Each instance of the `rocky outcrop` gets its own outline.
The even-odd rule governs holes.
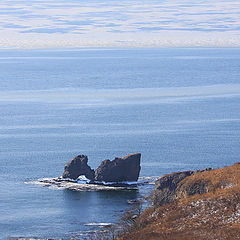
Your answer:
[[[140,166],[140,162],[141,154],[139,153],[135,153],[122,158],[116,158],[112,161],[108,160],[104,160],[96,170],[95,173],[95,180],[97,181],[114,182],[133,181],[137,181],[138,179],[141,167]]]
[[[121,240],[155,240],[178,239],[190,240],[209,239],[219,239],[223,240],[236,239],[240,239],[240,224],[239,220],[240,204],[240,164],[237,163],[229,167],[224,167],[209,171],[198,171],[175,173],[164,176],[161,180],[162,184],[160,190],[167,188],[170,189],[171,183],[176,183],[182,177],[187,176],[175,185],[174,184],[175,196],[178,200],[162,206],[155,206],[151,208],[147,208],[135,221],[131,227],[126,229],[126,235],[118,239]],[[159,178],[158,184],[161,183]]]
[[[162,177],[155,182],[155,191],[153,197],[153,205],[157,205],[159,206],[164,205],[164,204],[173,202],[175,199],[175,195],[176,189],[180,181],[181,181],[185,178],[194,174],[194,171],[186,171],[184,172],[179,172],[166,175]]]
[[[62,176],[64,178],[76,179],[80,176],[83,175],[94,183],[95,181],[100,182],[116,182],[133,181],[137,181],[138,179],[141,167],[140,168],[140,163],[141,153],[134,153],[122,158],[116,158],[112,161],[108,160],[104,160],[95,171],[88,166],[88,158],[84,155],[80,155],[74,158],[66,164],[65,163],[64,172]]]
[[[153,205],[156,206],[161,206],[165,204],[173,202],[175,199],[180,198],[184,196],[189,196],[197,194],[201,194],[207,192],[211,183],[205,180],[200,180],[193,182],[187,186],[183,184],[183,180],[188,177],[196,174],[211,170],[211,168],[207,168],[206,170],[188,171],[178,172],[166,175],[162,177],[155,182],[155,191],[153,197]]]
[[[79,176],[84,175],[85,175],[85,177],[91,180],[94,180],[94,170],[92,170],[88,164],[88,157],[84,155],[79,155],[77,156],[67,163],[65,164],[64,168],[64,172],[62,176],[64,178],[77,179]]]

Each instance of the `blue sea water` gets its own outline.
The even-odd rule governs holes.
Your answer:
[[[78,232],[92,230],[94,223],[107,223],[116,222],[123,210],[129,207],[127,200],[133,200],[142,196],[155,186],[151,185],[132,191],[75,191],[64,189],[47,188],[31,183],[41,178],[56,177],[62,174],[64,164],[78,154],[86,154],[89,158],[89,164],[95,169],[103,159],[111,159],[135,152],[142,152],[141,177],[157,177],[176,171],[210,167],[217,168],[240,161],[240,49],[187,49],[92,49],[70,50],[0,50],[0,182],[0,239],[9,237],[32,237],[73,238]]]

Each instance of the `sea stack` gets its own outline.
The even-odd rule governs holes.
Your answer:
[[[140,163],[141,153],[135,153],[126,156],[122,158],[116,158],[112,161],[108,160],[103,160],[95,172],[88,164],[88,157],[84,155],[79,155],[72,159],[72,160],[65,164],[64,168],[64,172],[62,176],[64,178],[76,179],[80,176],[83,175],[87,178],[93,183],[94,181],[99,182],[116,182],[137,181],[139,176],[140,170],[141,168]]]
[[[139,176],[140,170],[141,169],[140,162],[141,154],[139,153],[135,153],[126,156],[122,158],[116,158],[112,161],[108,160],[104,160],[96,170],[95,173],[95,181],[114,182],[135,181],[137,181]]]

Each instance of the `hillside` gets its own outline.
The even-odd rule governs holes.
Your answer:
[[[136,221],[127,234],[121,240],[148,240],[175,239],[179,240],[205,239],[240,239],[240,163],[237,163],[232,166],[219,169],[202,171],[190,172],[175,173],[170,175],[163,176],[160,180],[160,188],[157,182],[153,201],[154,203],[153,207],[146,209]],[[158,196],[164,194],[166,197],[164,201],[158,202]],[[185,175],[180,180],[178,176],[183,176],[182,173]],[[173,178],[177,175],[177,181]]]

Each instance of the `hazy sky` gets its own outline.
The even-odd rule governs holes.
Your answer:
[[[240,0],[204,0],[200,1],[180,0],[123,0],[121,1],[111,0],[25,0],[2,0],[0,3],[0,48],[31,48],[76,47],[129,47],[134,46],[138,47],[199,46],[227,46],[240,47]]]

